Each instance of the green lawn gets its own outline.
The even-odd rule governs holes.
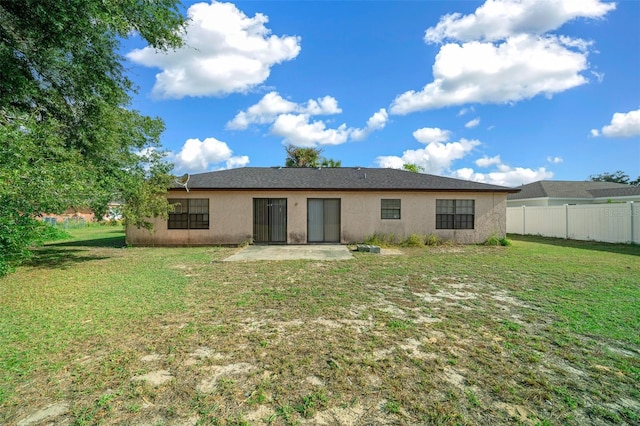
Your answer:
[[[239,249],[214,247],[190,248],[126,248],[121,228],[89,227],[71,231],[75,238],[40,247],[31,262],[0,281],[0,423],[16,423],[56,403],[62,409],[48,420],[73,424],[294,424],[308,422],[330,424],[640,424],[640,247],[515,236],[511,247],[447,246],[401,249],[401,255],[358,253],[349,261],[219,262]]]

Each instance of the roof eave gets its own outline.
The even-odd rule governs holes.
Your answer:
[[[301,188],[279,187],[248,187],[238,188],[202,187],[196,188],[190,187],[189,192],[198,191],[294,191],[298,192],[305,191],[331,191],[354,192],[444,192],[476,192],[491,193],[495,192],[504,193],[516,193],[521,190],[513,188],[498,189],[500,188],[473,189],[466,188],[338,188]],[[184,188],[181,187],[177,188],[168,188],[170,192],[182,191],[186,192]]]

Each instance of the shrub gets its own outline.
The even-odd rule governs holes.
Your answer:
[[[443,242],[442,238],[436,235],[432,234],[431,234],[427,236],[425,240],[425,244],[429,246],[437,246],[442,244]]]
[[[487,239],[484,243],[484,245],[491,246],[511,246],[512,242],[508,238],[504,237],[499,237],[495,234],[488,238]]]
[[[401,245],[404,247],[424,247],[425,245],[425,237],[421,235],[416,234],[412,234],[404,240]]]

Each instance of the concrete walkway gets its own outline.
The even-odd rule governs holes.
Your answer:
[[[250,245],[233,255],[222,261],[243,261],[266,260],[295,260],[300,259],[323,260],[346,260],[354,257],[347,246],[337,245]]]

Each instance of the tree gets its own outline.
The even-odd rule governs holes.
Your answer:
[[[590,181],[606,182],[611,182],[631,185],[636,186],[640,186],[640,176],[635,180],[631,181],[629,175],[620,170],[617,171],[613,173],[604,172],[600,174],[594,175],[590,175],[589,178]]]
[[[287,155],[285,162],[286,167],[296,167],[300,168],[311,167],[341,167],[341,161],[326,158],[321,156],[322,149],[314,148],[305,148],[289,145],[285,147]]]
[[[128,207],[126,219],[139,226],[146,225],[140,214],[142,207],[134,202],[143,192],[157,194],[170,183],[170,165],[163,163],[159,140],[164,125],[160,119],[147,117],[128,109],[134,84],[126,77],[119,52],[119,40],[136,32],[153,47],[166,50],[179,46],[185,21],[179,9],[179,0],[155,0],[151,2],[132,0],[0,0],[0,207],[0,276],[28,255],[30,246],[39,239],[42,227],[35,218],[43,213],[59,213],[70,207],[92,207],[98,211],[114,199],[123,200]],[[165,215],[169,207],[165,202],[151,203],[153,210],[143,207],[149,216]]]
[[[288,167],[297,167],[301,168],[308,167],[318,167],[320,163],[320,155],[322,151],[321,149],[313,148],[303,148],[290,145],[285,147],[287,157],[284,164]]]
[[[328,159],[324,157],[323,156],[321,162],[320,166],[322,167],[333,168],[337,168],[341,167],[341,161],[339,160]]]
[[[412,163],[407,163],[403,164],[403,169],[409,171],[417,173],[421,173],[425,171],[425,168],[416,164]]]

